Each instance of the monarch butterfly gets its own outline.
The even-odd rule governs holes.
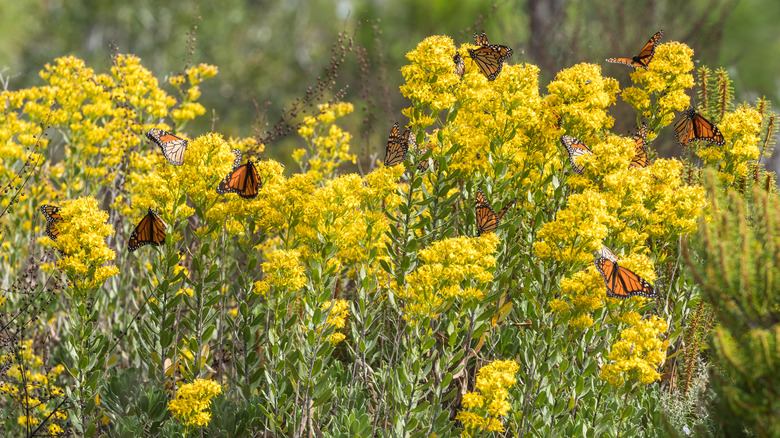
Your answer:
[[[584,144],[574,137],[567,135],[563,135],[561,138],[561,142],[565,147],[569,155],[571,165],[574,171],[579,174],[583,174],[583,166],[578,164],[575,160],[578,156],[593,154]]]
[[[63,221],[62,217],[59,213],[59,207],[51,205],[44,205],[40,207],[40,210],[47,220],[47,224],[45,230],[46,234],[55,242],[61,233],[56,228],[57,224]]]
[[[635,141],[635,155],[631,161],[630,165],[634,167],[638,167],[642,168],[647,167],[648,163],[648,153],[646,147],[647,124],[643,123],[642,127],[639,131],[634,137]]]
[[[469,55],[476,63],[479,68],[489,81],[493,81],[500,73],[503,67],[503,62],[513,54],[512,49],[506,46],[501,45],[489,44],[486,34],[483,31],[480,36],[474,33],[475,41],[480,47],[476,49],[468,49]]]
[[[417,169],[422,172],[426,171],[429,167],[429,159],[422,159],[418,164]],[[431,142],[423,148],[417,151],[417,156],[420,157],[424,156],[427,152],[433,148],[433,144]]]
[[[655,49],[663,34],[663,31],[657,31],[650,39],[640,51],[638,55],[631,58],[609,58],[605,61],[612,63],[619,63],[628,65],[634,68],[642,68],[646,69],[654,56]]]
[[[188,141],[160,129],[152,128],[146,134],[151,141],[159,146],[164,157],[173,165],[179,166],[183,164],[184,160],[184,154],[188,145]]]
[[[682,113],[682,118],[675,125],[675,132],[678,143],[686,147],[690,141],[697,140],[704,140],[722,147],[725,143],[725,139],[717,127],[702,116],[694,108],[690,108]]]
[[[142,218],[130,236],[128,243],[128,251],[132,252],[144,245],[150,244],[156,246],[160,246],[165,242],[166,232],[166,225],[158,215],[149,207],[147,215]]]
[[[241,197],[247,199],[252,199],[256,197],[258,193],[258,189],[263,186],[255,167],[250,159],[246,164],[237,167],[222,180],[215,191],[220,194],[232,193],[236,193]]]
[[[498,226],[498,223],[512,205],[516,202],[517,198],[512,199],[497,215],[488,202],[481,188],[478,188],[476,196],[476,215],[478,230],[478,236],[485,233],[494,231]]]
[[[406,160],[407,155],[410,142],[410,130],[406,129],[403,134],[399,136],[399,126],[397,122],[395,122],[387,142],[386,155],[384,161],[384,166],[394,166],[401,163]],[[411,140],[412,144],[415,141]]]
[[[655,298],[657,296],[651,285],[645,280],[633,272],[620,266],[615,262],[604,257],[600,257],[595,263],[598,270],[604,279],[608,297],[624,299],[634,296],[641,296],[649,298]]]
[[[596,250],[596,257],[599,258],[604,258],[614,263],[618,263],[617,262],[620,258],[615,254],[607,247],[603,245],[602,246],[597,252]]]
[[[465,64],[462,58],[459,53],[456,53],[453,58],[453,60],[455,64],[455,73],[462,78],[464,74],[465,70]]]

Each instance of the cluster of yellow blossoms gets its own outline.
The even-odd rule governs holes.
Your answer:
[[[205,379],[197,379],[192,383],[184,384],[177,391],[176,398],[168,403],[168,409],[176,419],[182,423],[187,427],[198,427],[207,425],[211,418],[211,414],[208,409],[214,396],[216,396],[222,393],[222,386],[216,382]]]
[[[463,423],[464,428],[463,436],[476,436],[486,432],[505,432],[500,418],[507,415],[511,407],[509,400],[509,390],[516,382],[515,375],[519,369],[519,365],[511,360],[498,360],[479,369],[476,378],[476,389],[480,392],[471,392],[464,394],[462,402],[463,409],[457,415],[457,419]]]

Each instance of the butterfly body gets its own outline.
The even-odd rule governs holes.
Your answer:
[[[693,108],[690,108],[683,113],[682,117],[675,125],[675,133],[678,143],[686,147],[690,141],[699,140],[703,140],[721,146],[725,145],[725,139],[717,127],[701,115]]]
[[[161,129],[153,128],[148,131],[146,135],[151,141],[159,146],[164,157],[173,165],[179,166],[184,163],[184,154],[188,144],[187,140],[181,138]]]
[[[411,132],[408,128],[401,134],[399,135],[399,124],[395,122],[388,140],[386,150],[386,155],[384,161],[384,165],[390,167],[402,163],[406,160],[410,142],[414,143],[410,136]]]
[[[612,63],[619,63],[628,65],[634,68],[642,68],[646,69],[654,56],[655,50],[658,43],[663,35],[663,31],[657,31],[650,39],[640,51],[639,54],[630,58],[609,58],[605,61]]]
[[[128,251],[132,252],[144,245],[150,244],[156,246],[160,246],[165,242],[166,232],[166,225],[153,209],[149,208],[147,214],[138,224],[132,233],[128,241]]]
[[[568,153],[571,165],[574,171],[579,174],[583,174],[584,167],[576,162],[576,158],[577,158],[583,155],[588,155],[592,154],[591,150],[588,148],[580,141],[574,137],[567,135],[562,135],[561,141]]]
[[[55,241],[57,240],[61,233],[57,230],[56,225],[63,221],[62,217],[59,213],[60,208],[52,205],[44,205],[40,207],[40,210],[46,219],[47,223],[45,230],[48,237]]]
[[[597,258],[595,263],[598,270],[604,279],[608,297],[624,299],[634,296],[640,296],[648,298],[656,298],[657,295],[652,286],[647,281],[628,269],[618,266],[617,262],[605,257]]]
[[[481,188],[477,190],[475,202],[476,202],[476,215],[478,230],[478,236],[495,230],[498,226],[499,222],[511,206],[516,202],[517,198],[512,199],[498,214],[493,210],[486,198]]]
[[[502,70],[504,61],[510,57],[513,53],[512,49],[503,45],[489,44],[486,34],[482,31],[481,35],[474,34],[476,44],[482,47],[475,49],[468,49],[468,53],[489,81],[495,80]]]
[[[219,184],[216,190],[218,194],[236,193],[239,197],[247,199],[252,199],[256,197],[259,189],[262,185],[256,168],[250,159],[246,164],[236,167],[234,162],[234,170],[225,177]]]

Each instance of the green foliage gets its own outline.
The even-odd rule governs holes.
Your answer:
[[[716,419],[727,434],[740,435],[745,428],[760,436],[776,436],[780,430],[779,420],[780,400],[776,395],[780,389],[780,297],[777,292],[780,279],[780,202],[774,195],[755,189],[752,195],[752,202],[748,203],[735,191],[728,191],[725,196],[719,195],[720,189],[712,182],[707,186],[712,205],[711,219],[703,221],[686,257],[688,264],[719,323],[713,334],[712,341],[718,366],[713,369],[713,387],[717,394],[716,403],[719,414]]]

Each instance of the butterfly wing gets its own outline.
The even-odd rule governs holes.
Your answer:
[[[64,220],[59,213],[59,207],[51,205],[44,205],[40,207],[40,210],[46,219],[47,223],[45,230],[46,234],[55,242],[61,233],[57,230],[56,225]]]
[[[497,215],[497,221],[500,221],[502,218],[511,207],[516,203],[517,199],[518,198],[511,199]]]
[[[456,53],[454,57],[453,56],[453,60],[455,64],[455,73],[462,78],[464,74],[465,70],[465,64],[462,58],[459,53]]]
[[[648,155],[646,145],[647,125],[643,123],[642,127],[638,133],[634,136],[635,142],[635,154],[630,165],[635,167],[639,167],[643,168],[648,166]]]
[[[610,58],[606,59],[607,62],[624,64],[636,68],[642,68],[646,69],[654,56],[655,49],[663,34],[663,31],[659,31],[653,35],[640,51],[638,55],[631,58]]]
[[[489,81],[495,80],[502,70],[504,61],[513,54],[512,49],[506,46],[496,45],[490,45],[474,49],[468,49],[469,54]]]
[[[603,245],[602,246],[597,252],[596,250],[596,257],[600,258],[604,258],[612,262],[613,263],[617,263],[619,259],[619,257],[607,247]]]
[[[593,153],[584,144],[574,137],[567,135],[563,135],[561,138],[561,142],[565,147],[569,155],[570,162],[574,171],[579,174],[583,173],[584,168],[576,162],[576,158],[583,155],[588,155]]]
[[[497,216],[493,209],[487,204],[483,204],[477,203],[476,208],[476,215],[478,231],[478,237],[485,233],[492,232],[497,228],[498,224]]]
[[[159,216],[149,207],[147,215],[140,221],[132,233],[128,241],[128,251],[132,252],[144,245],[150,244],[156,246],[162,245],[165,241],[166,233],[165,228],[165,224]]]
[[[717,127],[702,116],[701,116],[695,109],[691,108],[683,113],[682,117],[675,125],[675,133],[678,143],[686,147],[690,141],[699,140],[703,140],[721,146],[725,144],[725,139]]]
[[[389,137],[386,149],[386,156],[384,160],[384,166],[393,166],[404,162],[407,156],[409,143],[410,130],[406,130],[403,135],[399,135],[399,127],[398,123],[395,123],[391,131],[390,137]]]
[[[647,281],[628,269],[619,266],[614,262],[606,258],[600,258],[596,260],[596,267],[604,279],[608,297],[624,299],[634,296],[640,296],[650,298],[658,297],[653,288]]]
[[[164,157],[173,165],[181,166],[184,161],[184,156],[188,143],[187,141],[168,132],[157,128],[151,128],[146,135],[151,141],[159,146]]]
[[[236,149],[232,149],[231,151],[234,155],[235,156],[233,165],[233,169],[235,169],[240,166],[241,159],[242,157],[242,153],[240,150]]]
[[[475,31],[474,34],[475,44],[479,46],[485,46],[489,45],[489,41],[484,31],[484,29],[479,36]]]
[[[240,197],[247,199],[252,199],[257,196],[259,188],[262,187],[258,173],[252,161],[248,161],[245,165],[237,167],[222,180],[215,191],[220,194],[235,193]]]
[[[417,169],[422,172],[427,171],[429,167],[429,161],[427,158],[422,160],[418,164]],[[432,142],[430,143],[423,148],[418,150],[417,155],[419,157],[423,157],[427,152],[433,148]]]

